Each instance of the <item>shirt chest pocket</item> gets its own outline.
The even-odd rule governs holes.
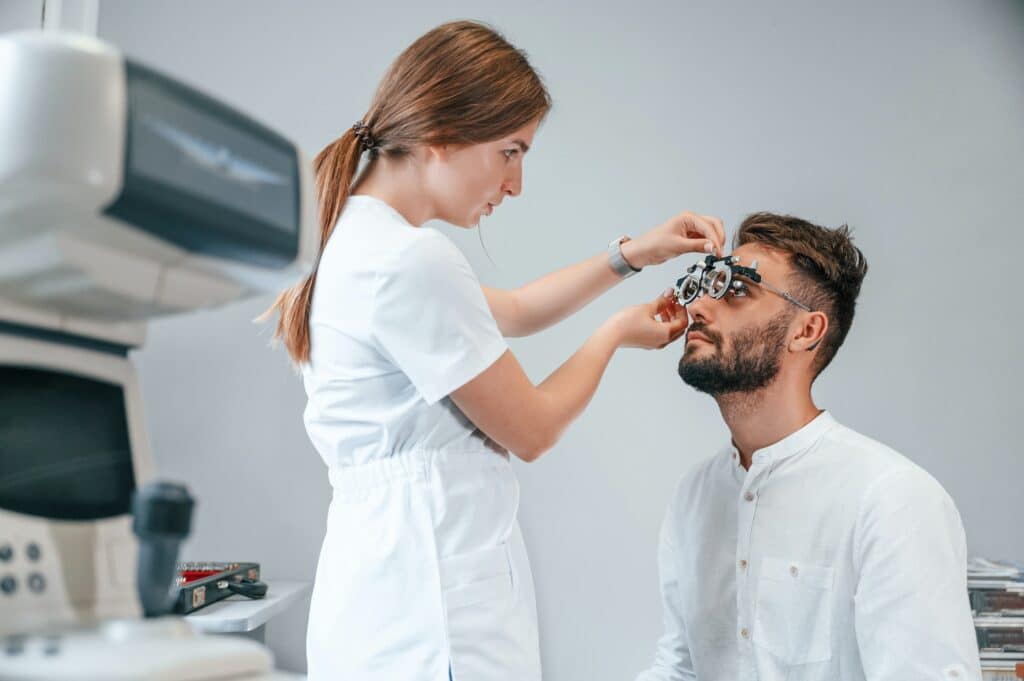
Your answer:
[[[753,641],[768,650],[787,665],[796,665],[826,661],[831,658],[832,599],[834,568],[786,561],[767,557],[762,559],[756,596]]]

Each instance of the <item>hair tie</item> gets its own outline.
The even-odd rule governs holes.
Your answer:
[[[368,126],[361,120],[355,123],[352,128],[360,144],[361,151],[370,151],[379,148],[379,142],[372,134]]]

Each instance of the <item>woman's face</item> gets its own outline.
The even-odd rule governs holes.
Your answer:
[[[451,224],[468,228],[477,226],[482,216],[491,214],[506,196],[518,196],[522,189],[523,157],[532,144],[539,122],[535,120],[507,136],[494,141],[459,147],[451,146],[432,150],[430,167],[426,180],[435,203],[436,217]]]

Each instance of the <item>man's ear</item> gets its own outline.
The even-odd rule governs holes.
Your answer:
[[[828,331],[829,323],[827,315],[819,311],[804,314],[796,335],[789,344],[789,349],[794,352],[811,351],[817,348],[824,339]]]

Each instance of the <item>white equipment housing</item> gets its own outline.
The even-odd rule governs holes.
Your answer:
[[[0,664],[20,678],[116,678],[109,663],[134,651],[121,669],[132,678],[267,678],[270,654],[253,641],[186,634],[179,621],[142,620],[135,586],[137,542],[131,530],[130,494],[154,475],[137,381],[127,352],[143,344],[147,319],[216,306],[289,286],[310,270],[317,244],[310,163],[291,141],[226,104],[132,61],[108,44],[84,35],[29,31],[0,36],[0,642],[24,649]],[[190,650],[207,662],[205,668],[187,664]]]
[[[82,35],[26,32],[0,37],[0,253],[0,315],[14,321],[130,345],[142,343],[142,321],[158,316],[219,305],[280,287],[308,270],[316,245],[309,164],[291,142],[218,101],[125,58],[112,46]]]

